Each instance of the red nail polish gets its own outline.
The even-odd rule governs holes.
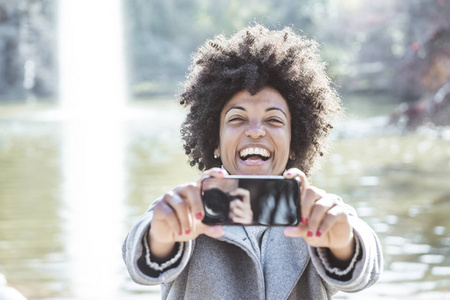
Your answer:
[[[309,237],[313,237],[313,232],[310,230],[308,230],[307,235]]]
[[[201,220],[203,216],[202,212],[197,212],[195,215],[196,219]]]
[[[182,236],[180,235],[182,235],[182,231],[180,230],[178,233],[178,235]]]
[[[318,237],[321,237],[322,234],[320,230],[319,229],[316,233],[317,238]]]
[[[188,230],[185,230],[185,232],[187,235],[190,234],[191,230],[190,229],[186,229]]]
[[[308,220],[308,218],[306,218],[302,217],[301,220],[301,221],[303,224],[307,224]]]

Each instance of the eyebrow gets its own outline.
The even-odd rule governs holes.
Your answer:
[[[277,110],[283,113],[286,117],[287,119],[287,115],[286,112],[282,109],[278,107],[270,107],[265,110],[267,112],[274,110]],[[230,108],[225,112],[225,115],[230,111],[233,109],[237,109],[239,110],[246,111],[246,109],[244,107],[240,106],[234,106]]]
[[[267,108],[266,111],[267,112],[274,110],[277,110],[283,113],[286,117],[287,119],[287,115],[286,112],[282,109],[278,107],[269,107],[271,108]]]

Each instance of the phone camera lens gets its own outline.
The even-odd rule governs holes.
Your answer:
[[[214,189],[204,190],[204,203],[205,215],[204,222],[210,224],[218,223],[222,223],[228,220],[229,210],[229,204],[230,200],[228,195],[219,189],[213,188]]]

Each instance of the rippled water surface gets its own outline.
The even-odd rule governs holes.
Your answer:
[[[32,109],[20,107],[0,106],[0,273],[5,274],[8,282],[30,299],[73,297],[99,299],[126,299],[149,293],[154,295],[158,289],[139,286],[131,282],[121,261],[121,243],[133,221],[160,195],[178,184],[197,179],[199,173],[188,166],[180,143],[178,130],[183,113],[170,103],[152,102],[145,104],[136,104],[121,120],[103,121],[99,118],[94,124],[61,119],[51,108]],[[450,299],[450,135],[448,130],[434,131],[426,128],[415,134],[398,134],[383,127],[386,118],[374,117],[370,109],[357,107],[361,113],[348,112],[349,118],[340,125],[334,137],[335,144],[312,180],[313,184],[339,195],[356,208],[360,216],[371,225],[378,234],[384,248],[385,270],[380,282],[362,293],[366,297],[442,299]],[[350,298],[355,296],[340,293],[338,298]]]

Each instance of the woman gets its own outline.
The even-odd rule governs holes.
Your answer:
[[[200,197],[199,182],[178,186],[153,203],[149,210],[138,220],[129,233],[123,247],[123,255],[132,279],[141,284],[162,284],[162,297],[170,299],[329,299],[337,290],[356,292],[373,284],[379,277],[382,266],[381,248],[375,233],[339,198],[309,184],[307,178],[326,149],[331,123],[340,112],[340,100],[332,88],[317,54],[317,43],[296,35],[290,27],[279,31],[271,31],[258,24],[239,32],[229,39],[219,35],[200,48],[195,56],[180,102],[191,109],[180,130],[191,165],[204,171],[201,177],[209,176],[221,178],[227,174],[240,175],[282,175],[287,178],[299,177],[301,181],[301,223],[294,227],[234,226],[208,226],[202,223],[204,212]],[[235,207],[237,218],[245,207]]]

